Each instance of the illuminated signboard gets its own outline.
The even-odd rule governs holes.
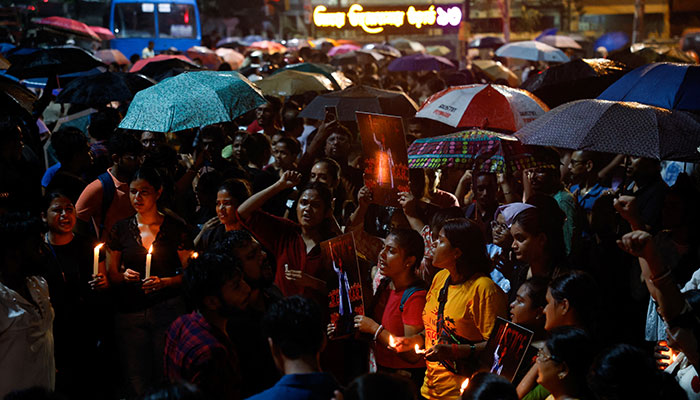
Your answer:
[[[325,6],[319,5],[314,8],[313,15],[314,26],[321,28],[333,28],[340,29],[348,25],[355,28],[359,27],[364,31],[371,34],[376,34],[384,31],[385,27],[392,27],[399,28],[407,26],[417,29],[428,27],[458,27],[462,18],[462,9],[458,6],[439,6],[431,5],[426,9],[418,9],[414,6],[410,6],[405,10],[398,9],[388,10],[365,10],[360,4],[353,4],[348,8],[347,12],[334,10],[330,10]]]

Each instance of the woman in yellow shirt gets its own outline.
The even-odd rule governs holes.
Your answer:
[[[429,399],[457,399],[460,395],[460,386],[463,380],[474,372],[476,364],[476,345],[483,344],[488,338],[495,324],[496,316],[506,316],[507,295],[487,276],[491,268],[481,230],[465,218],[446,220],[434,245],[433,265],[441,270],[435,276],[426,298],[426,304],[423,312],[424,334],[399,340],[398,351],[412,350],[416,344],[427,349],[425,353],[427,368],[421,395]]]

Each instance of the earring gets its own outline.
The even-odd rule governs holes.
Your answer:
[[[558,374],[558,378],[561,380],[565,378],[567,374],[565,373],[567,372],[561,372]]]

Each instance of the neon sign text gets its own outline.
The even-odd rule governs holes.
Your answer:
[[[313,21],[315,26],[342,29],[348,22],[351,27],[359,27],[369,34],[376,34],[382,32],[386,26],[400,27],[407,23],[415,28],[420,29],[424,27],[437,25],[442,27],[449,26],[459,26],[462,16],[461,8],[456,6],[446,7],[430,5],[427,9],[419,10],[414,6],[409,6],[406,11],[396,10],[366,11],[360,4],[352,4],[347,12],[337,11],[328,11],[327,7],[322,5],[316,6],[313,12]]]

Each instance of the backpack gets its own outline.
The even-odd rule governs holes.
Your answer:
[[[420,286],[413,286],[404,290],[400,303],[399,308],[400,312],[403,312],[404,306],[407,300],[415,293],[422,290],[426,290],[424,287]]]

